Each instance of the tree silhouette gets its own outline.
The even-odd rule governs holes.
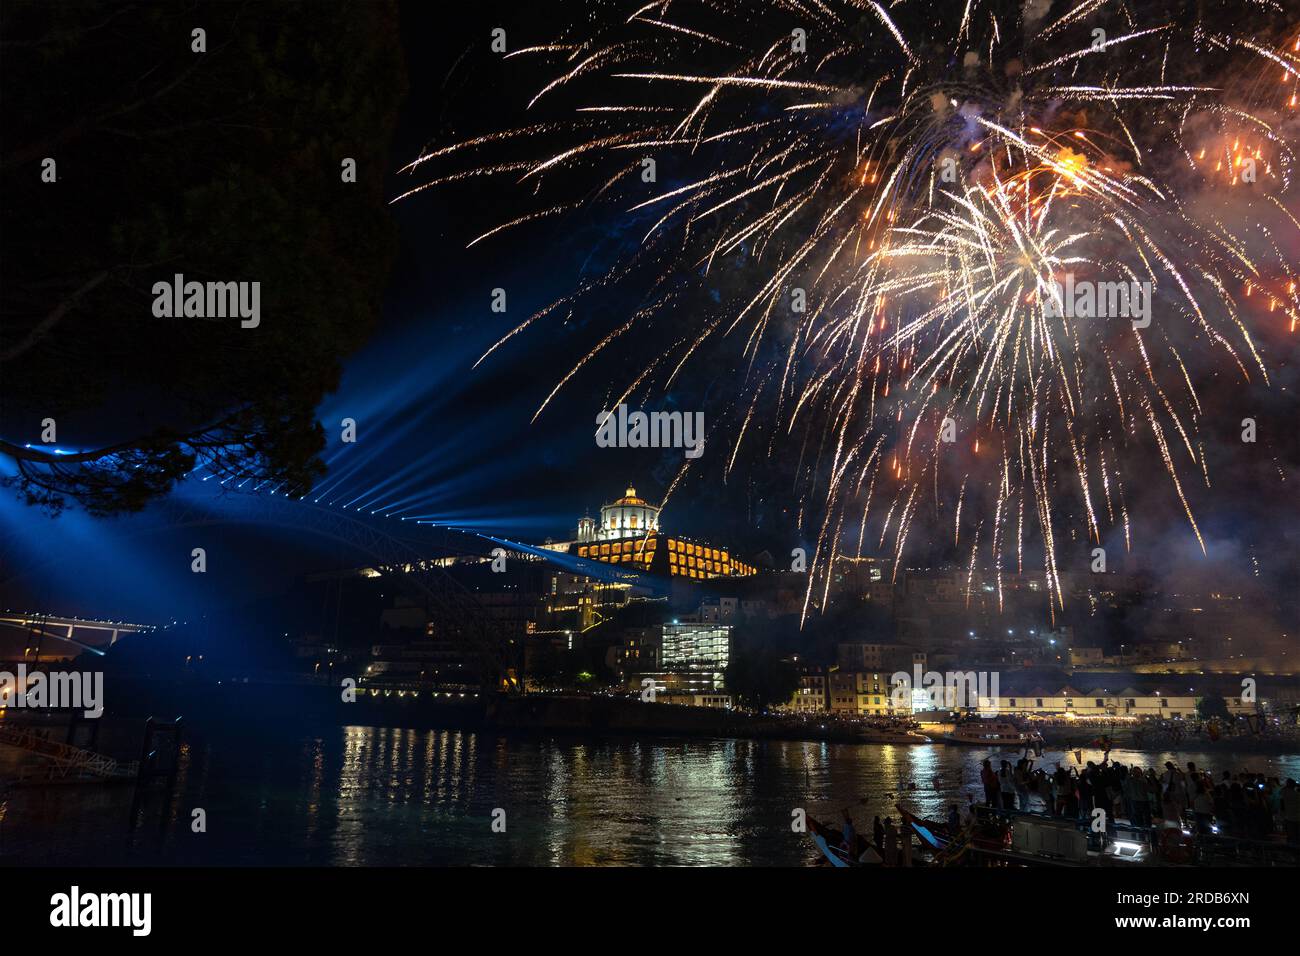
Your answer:
[[[375,319],[396,242],[384,198],[387,148],[405,83],[394,10],[383,2],[352,5],[267,3],[116,4],[11,2],[0,25],[3,141],[0,166],[0,452],[16,465],[4,480],[31,503],[59,509],[71,498],[96,515],[139,510],[200,464],[225,477],[264,479],[291,496],[304,494],[323,472],[324,435],[314,408],[338,384],[341,358],[363,343]],[[188,281],[260,282],[260,325],[243,329],[238,318],[155,318],[153,286],[178,274]],[[58,443],[87,449],[68,455],[41,441],[44,420],[56,421]],[[343,160],[356,160],[356,183],[342,182]],[[197,29],[204,30],[205,52],[194,51]]]
[[[727,691],[742,706],[753,709],[763,709],[769,706],[788,703],[799,687],[799,674],[795,664],[770,650],[738,650],[733,653],[724,673],[724,680]]]

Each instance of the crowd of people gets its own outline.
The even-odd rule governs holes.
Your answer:
[[[1233,773],[1225,770],[1218,779],[1189,761],[1185,770],[1167,761],[1162,772],[1110,761],[1108,756],[1099,764],[1089,760],[1083,769],[1058,765],[1053,773],[1034,766],[1036,761],[1026,756],[1013,763],[1004,759],[995,770],[991,759],[984,759],[980,773],[986,806],[1081,820],[1092,819],[1096,808],[1104,809],[1108,828],[1121,818],[1136,826],[1192,826],[1200,834],[1216,833],[1241,839],[1270,840],[1281,829],[1288,844],[1300,845],[1300,788],[1294,778],[1282,779],[1252,772]]]

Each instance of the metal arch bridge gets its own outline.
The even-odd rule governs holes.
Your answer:
[[[38,612],[22,613],[8,611],[0,615],[0,626],[26,631],[43,639],[51,639],[67,643],[103,657],[102,644],[96,645],[75,639],[73,635],[78,630],[109,632],[108,646],[115,644],[121,634],[155,631],[157,626],[119,621],[102,621],[71,617],[65,617]],[[53,628],[65,628],[67,633],[59,633]]]
[[[374,570],[431,603],[447,636],[478,657],[485,686],[498,687],[510,666],[508,647],[512,621],[492,617],[468,589],[436,562],[438,557],[487,557],[488,548],[474,548],[475,538],[446,529],[426,526],[431,533],[418,539],[399,536],[388,530],[392,523],[360,513],[318,505],[307,499],[296,500],[270,494],[227,491],[215,501],[186,495],[170,497],[163,505],[164,522],[157,530],[241,523],[308,533],[334,541],[369,560]]]
[[[238,524],[280,528],[295,533],[306,532],[338,543],[369,560],[374,570],[430,602],[449,638],[461,644],[479,659],[485,683],[498,688],[510,667],[509,639],[522,631],[522,621],[490,614],[469,589],[448,573],[439,558],[474,558],[489,561],[496,547],[518,556],[544,560],[569,572],[605,582],[626,583],[659,592],[665,584],[651,575],[546,549],[443,526],[420,523],[413,526],[389,519],[269,494],[226,490],[213,497],[186,494],[183,490],[160,503],[157,524],[130,532],[133,536],[192,527]],[[394,533],[399,529],[419,529],[415,535]]]

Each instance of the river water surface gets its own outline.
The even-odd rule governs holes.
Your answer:
[[[135,865],[805,865],[814,859],[809,841],[791,830],[792,811],[800,807],[816,818],[835,819],[847,807],[859,828],[869,832],[873,815],[893,815],[896,801],[923,816],[943,817],[947,807],[978,791],[978,766],[984,756],[1020,757],[949,745],[900,746],[732,740],[545,737],[353,726],[312,733],[294,731],[207,734],[188,743],[171,803],[156,795],[132,816],[132,787],[75,785],[16,788],[0,800],[0,864]],[[1126,764],[1162,766],[1167,758],[1214,770],[1253,771],[1300,778],[1300,756],[1116,751],[1110,757]],[[1037,765],[1075,764],[1075,754],[1048,751]],[[194,809],[205,810],[206,832],[193,833]],[[1102,760],[1097,751],[1083,751],[1083,760]]]

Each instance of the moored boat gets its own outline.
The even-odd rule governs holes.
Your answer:
[[[1030,735],[1009,721],[976,718],[964,721],[957,725],[952,733],[938,736],[938,742],[991,747],[1024,747],[1032,741]]]

